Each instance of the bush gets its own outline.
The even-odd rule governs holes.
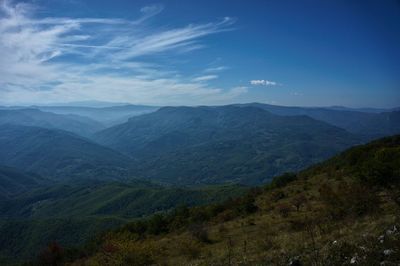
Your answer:
[[[62,247],[56,242],[52,242],[41,252],[40,253],[38,257],[38,265],[48,266],[54,266],[61,265],[61,264],[63,257],[64,251]]]
[[[123,265],[130,266],[142,266],[151,265],[155,263],[155,261],[153,260],[151,255],[150,252],[146,252],[146,250],[131,250],[130,252],[123,257]]]
[[[190,259],[195,259],[199,257],[201,253],[201,249],[198,242],[197,242],[190,240],[184,240],[176,244],[178,245],[177,249],[179,253],[180,254]]]
[[[280,200],[285,198],[286,196],[284,192],[280,190],[275,190],[277,191],[273,191],[270,195],[270,199],[274,202],[276,202]]]
[[[291,206],[285,203],[283,203],[278,205],[277,204],[276,208],[278,212],[281,216],[281,217],[285,218],[288,217],[292,209]]]
[[[255,198],[252,196],[248,195],[248,196],[238,199],[237,203],[236,204],[236,208],[235,208],[238,214],[245,215],[253,213],[257,211],[258,209],[258,208],[255,204]]]
[[[326,205],[327,211],[332,218],[338,219],[343,218],[348,215],[361,216],[370,213],[375,212],[379,207],[379,198],[376,193],[376,192],[364,185],[356,183],[341,183],[336,189],[326,184],[322,185],[319,191],[321,199]]]
[[[266,188],[269,189],[276,188],[280,188],[285,186],[289,183],[297,179],[297,175],[294,173],[285,173],[280,176],[274,178],[271,182]]]
[[[293,199],[291,201],[292,204],[296,209],[298,212],[302,206],[307,202],[307,200],[306,196],[302,193],[299,194],[293,197]]]
[[[209,243],[211,242],[209,238],[207,229],[201,224],[194,224],[189,227],[189,231],[194,238],[200,242],[205,243]]]
[[[157,235],[168,232],[167,223],[167,222],[163,215],[159,214],[154,214],[147,222],[147,232],[151,234]]]

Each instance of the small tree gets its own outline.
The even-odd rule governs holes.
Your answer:
[[[298,212],[302,206],[307,202],[307,200],[306,196],[303,193],[296,195],[291,201],[292,204],[296,209]]]

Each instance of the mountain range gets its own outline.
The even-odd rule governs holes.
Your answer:
[[[7,149],[0,153],[0,164],[16,167],[23,171],[35,172],[46,177],[53,177],[67,179],[95,177],[100,179],[117,180],[124,178],[140,178],[168,184],[190,185],[199,184],[211,184],[227,182],[250,184],[259,184],[267,181],[274,176],[287,171],[296,171],[327,158],[348,147],[378,137],[400,133],[400,111],[380,112],[376,109],[364,111],[333,107],[322,108],[289,107],[252,103],[247,104],[224,106],[178,107],[158,107],[127,105],[121,105],[112,107],[48,106],[27,109],[17,107],[0,109],[1,140]],[[106,128],[108,121],[125,121],[130,114],[129,121]],[[15,125],[28,127],[23,130]],[[85,113],[93,118],[84,117]],[[48,110],[60,112],[55,114]],[[46,133],[38,131],[47,129]],[[48,137],[37,137],[42,134]]]
[[[74,115],[84,116],[97,121],[103,125],[107,127],[121,123],[125,122],[131,117],[140,115],[156,111],[159,107],[152,106],[136,105],[123,104],[115,106],[94,107],[82,106],[35,106],[33,107],[43,111],[57,113],[55,114]]]
[[[361,142],[360,138],[339,128],[306,116],[278,116],[259,108],[251,107],[223,106],[221,107],[166,107],[152,113],[131,118],[128,122],[106,129],[95,134],[94,139],[99,143],[114,149],[134,158],[132,166],[132,172],[136,177],[157,180],[168,183],[181,184],[214,183],[229,182],[251,184],[262,183],[277,175],[287,171],[295,171],[327,158],[350,146]]]
[[[371,157],[365,157],[367,147],[355,155],[336,155],[348,148],[376,138],[400,133],[399,110],[353,109],[338,107],[313,108],[275,106],[256,103],[223,106],[173,107],[160,107],[125,105],[98,107],[68,106],[0,107],[0,265],[18,258],[29,258],[50,240],[57,240],[66,247],[82,243],[100,232],[114,228],[150,214],[168,212],[180,205],[195,206],[220,202],[230,197],[241,195],[251,187],[269,183],[275,177],[281,175],[292,178],[287,172],[296,172],[316,164],[307,173],[312,176],[319,171],[318,164],[326,159],[332,158],[328,163],[333,177],[346,178],[351,175],[374,179],[374,174],[354,168],[353,164],[361,165],[357,158],[367,162],[360,168],[386,170],[373,162],[379,159],[391,162],[395,154],[386,152],[387,142],[378,142],[377,146],[383,146]],[[237,203],[242,211],[250,206]],[[203,219],[205,213],[196,214],[196,219]],[[311,177],[316,182],[325,182],[321,179]],[[345,177],[340,170],[347,171]],[[306,186],[316,186],[312,182]]]
[[[243,104],[238,106],[250,106],[257,107],[270,112],[274,114],[286,116],[301,115],[305,115],[310,117],[344,129],[351,133],[359,135],[368,141],[373,139],[385,136],[397,134],[400,132],[400,112],[399,108],[393,108],[392,110],[364,108],[365,109],[337,108],[332,107],[324,108],[289,107],[255,103],[248,104]]]

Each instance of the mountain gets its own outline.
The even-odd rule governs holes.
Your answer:
[[[101,146],[86,139],[66,131],[24,126],[10,125],[2,125],[0,128],[0,164],[18,168],[27,172],[34,172],[46,177],[52,178],[57,180],[84,179],[121,179],[125,177],[129,159],[125,156],[108,148]]]
[[[105,128],[102,124],[89,118],[77,115],[63,115],[40,111],[40,110],[32,108],[27,109],[0,109],[0,125],[9,124],[21,125],[28,126],[34,126],[52,129],[59,129],[72,132],[82,136],[89,136],[95,132]]]
[[[399,108],[372,108],[368,107],[360,108],[353,108],[342,106],[331,106],[327,107],[323,107],[326,109],[336,110],[345,111],[353,111],[371,113],[381,113],[385,112],[398,111]]]
[[[164,107],[155,112],[132,118],[126,123],[106,129],[95,134],[94,139],[99,143],[131,156],[136,160],[132,165],[133,176],[161,181],[166,183],[183,184],[234,182],[249,184],[255,184],[265,182],[275,175],[288,171],[298,170],[327,158],[359,141],[356,137],[344,130],[305,116],[294,116],[290,117],[275,115],[259,108],[251,107],[221,106],[223,107]]]
[[[398,265],[400,261],[400,237],[398,216],[400,205],[400,134],[353,148],[329,160],[296,174],[286,174],[275,178],[271,184],[250,191],[247,195],[221,203],[191,208],[177,208],[175,211],[132,222],[117,229],[105,232],[102,237],[90,242],[90,247],[68,255],[61,255],[52,261],[69,263],[69,265],[107,265],[110,261],[115,265],[324,265]],[[47,249],[47,254],[60,254]],[[37,262],[44,260],[39,256]],[[82,257],[78,254],[89,254]]]
[[[375,112],[368,112],[357,110],[356,111],[348,109],[328,108],[320,108],[314,107],[310,108],[304,107],[293,107],[279,106],[257,103],[251,103],[249,104],[242,104],[237,106],[249,106],[261,108],[274,114],[286,116],[301,115],[305,115],[310,117],[344,129],[354,134],[360,135],[366,140],[370,140],[400,133],[400,112],[397,108],[392,111],[387,111],[379,113]]]
[[[74,106],[38,106],[34,107],[43,111],[52,112],[58,114],[68,114],[84,116],[90,118],[99,122],[106,126],[111,126],[122,123],[126,122],[130,117],[136,116],[156,111],[159,107],[139,105],[131,105],[127,104],[123,105],[100,107]]]
[[[17,169],[5,166],[0,166],[0,200],[3,200],[11,198],[17,195],[39,187],[44,184],[49,182],[39,176],[34,174],[24,173],[17,170]]]

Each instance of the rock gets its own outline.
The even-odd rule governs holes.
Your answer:
[[[389,249],[387,249],[383,251],[383,254],[386,256],[388,256],[393,253],[393,250]]]
[[[297,256],[298,257],[291,258],[289,261],[288,265],[291,266],[302,266],[302,264],[299,257]]]
[[[386,235],[390,235],[395,234],[398,230],[396,226],[394,225],[392,229],[388,229],[386,232]]]

